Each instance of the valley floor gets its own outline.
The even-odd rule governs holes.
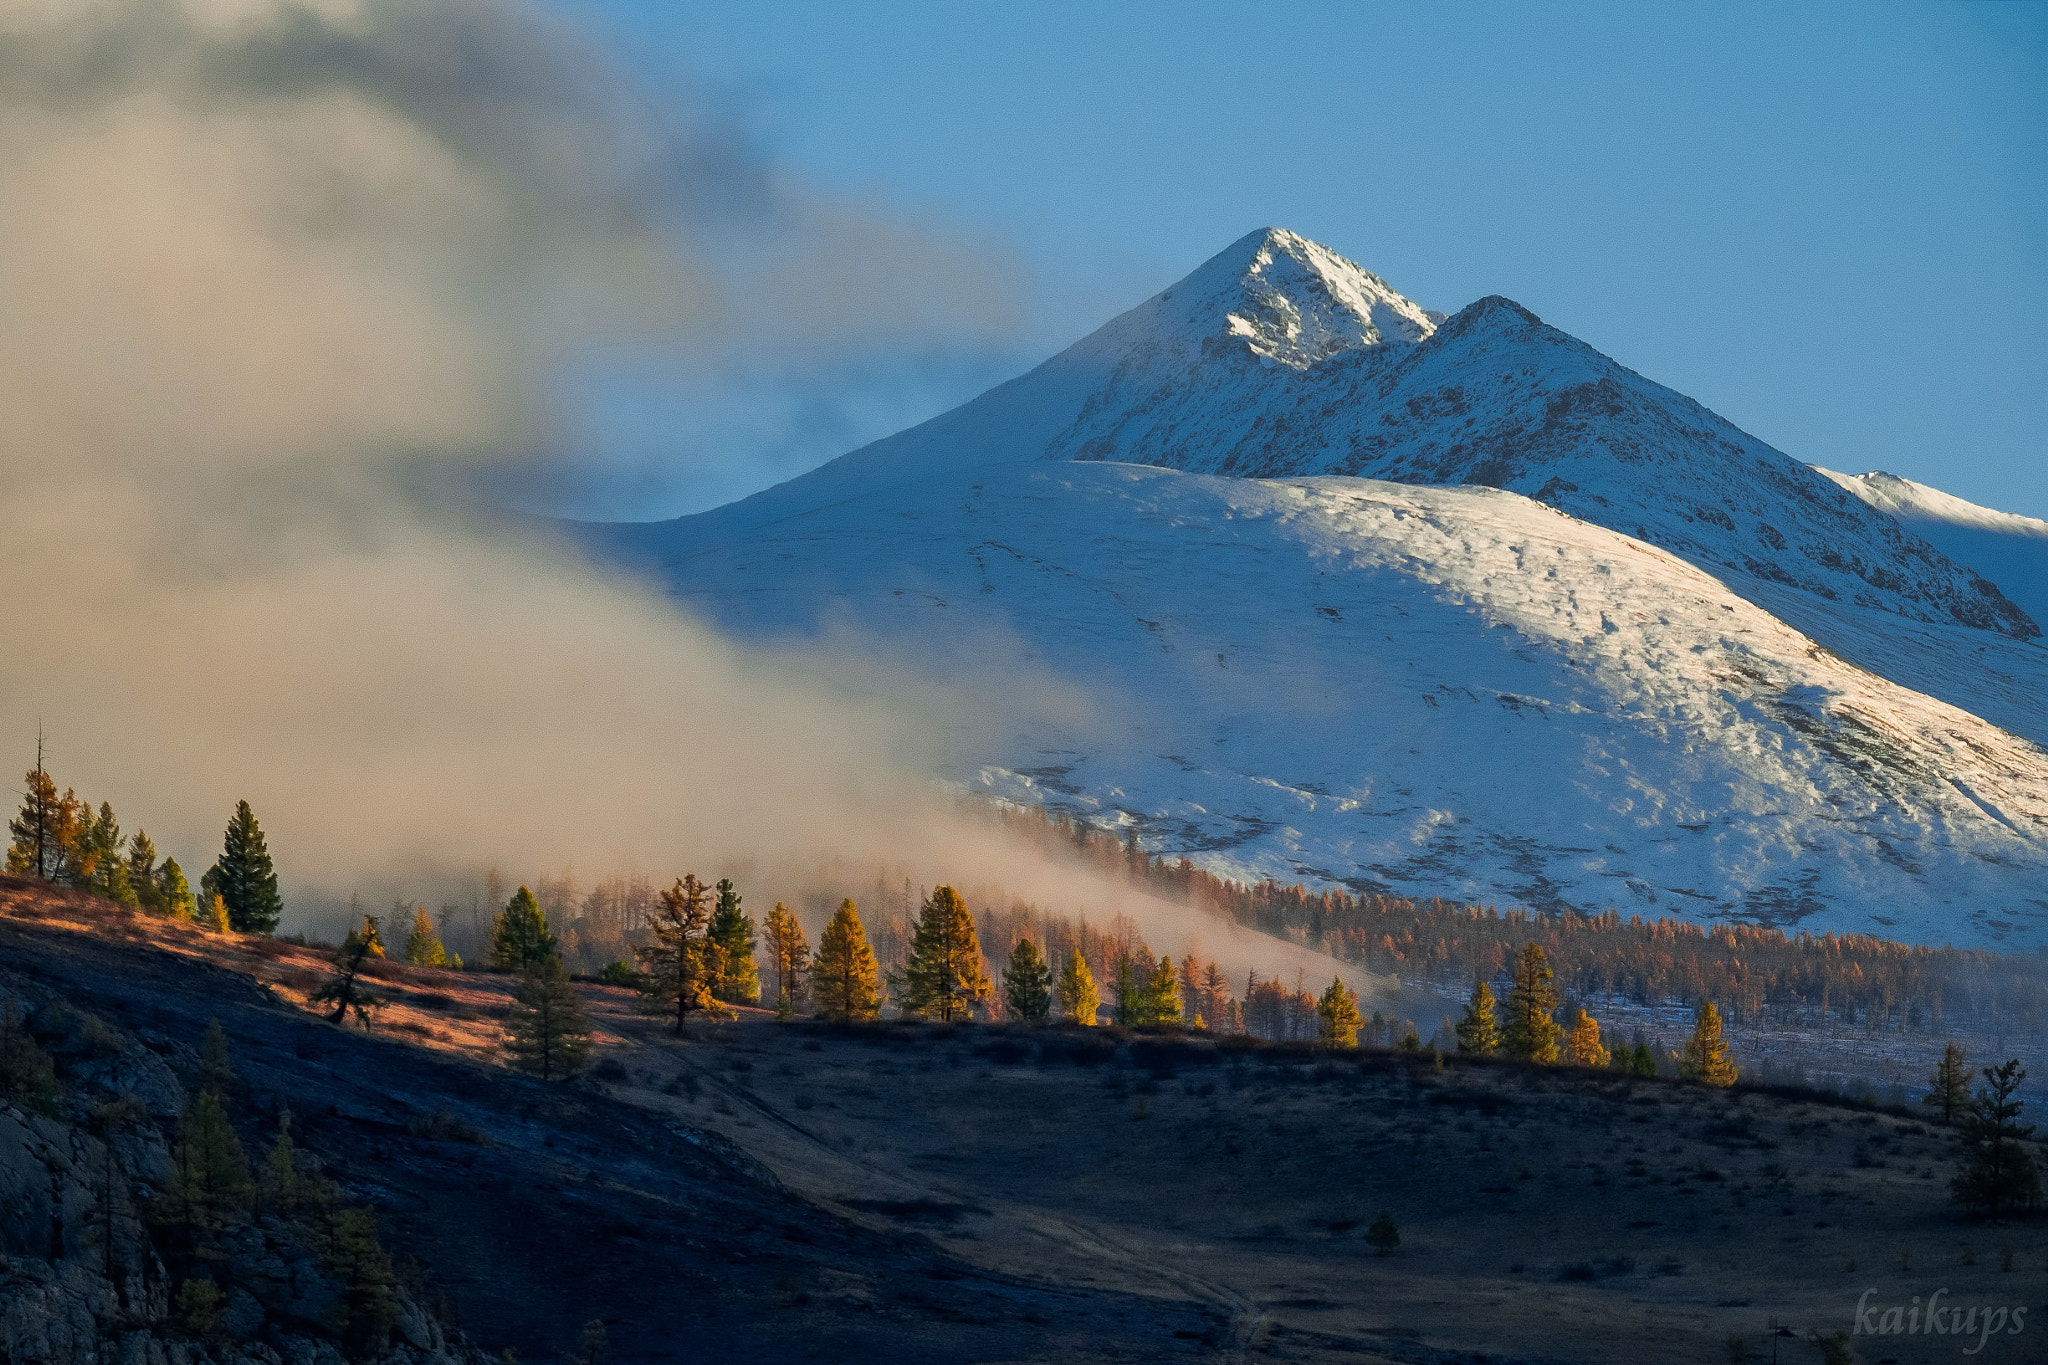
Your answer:
[[[1618,1082],[1499,1066],[1446,1068],[1385,1052],[1343,1057],[1148,1040],[897,1025],[847,1033],[747,1016],[678,1043],[621,1014],[619,1031],[639,1039],[619,1094],[727,1135],[808,1197],[875,1225],[917,1228],[959,1259],[1005,1273],[1208,1304],[1232,1324],[1215,1346],[1224,1359],[1627,1362],[1724,1359],[1734,1338],[1767,1359],[1771,1327],[1850,1332],[1862,1291],[1883,1305],[1946,1288],[1951,1302],[2014,1305],[2042,1298],[2048,1229],[1964,1224],[1946,1206],[1947,1144],[1941,1132],[1887,1115],[1664,1082]],[[1887,1340],[1866,1359],[1950,1360],[1962,1342]],[[1383,1208],[1402,1230],[1395,1254],[1377,1256],[1363,1235]],[[2038,1339],[1995,1338],[1974,1359],[2037,1360]]]

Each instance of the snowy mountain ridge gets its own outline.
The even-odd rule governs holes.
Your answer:
[[[2002,594],[2037,620],[2048,619],[2048,521],[1988,508],[1914,481],[1877,470],[1850,476],[1816,467],[1816,471],[1876,510],[1885,513],[1956,561],[1966,563],[1998,584]]]
[[[1106,721],[972,737],[959,783],[1137,828],[1152,852],[1186,852],[1220,872],[1524,904],[1729,918],[1982,945],[2048,941],[2048,654],[2029,615],[1894,514],[1497,297],[1443,319],[1327,249],[1272,229],[1253,235],[1033,370],[952,411],[735,504],[674,522],[580,529],[598,553],[653,565],[691,607],[736,634],[773,639],[850,626],[894,648],[941,656],[967,639],[1011,638],[1037,663],[1098,693]]]

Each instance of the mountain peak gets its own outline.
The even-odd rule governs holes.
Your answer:
[[[1380,277],[1324,246],[1285,229],[1270,226],[1243,237],[1158,297],[1175,321],[1206,335],[1240,339],[1249,352],[1267,361],[1301,370],[1342,352],[1389,342],[1417,343],[1429,336],[1437,324],[1428,312],[1393,289]]]

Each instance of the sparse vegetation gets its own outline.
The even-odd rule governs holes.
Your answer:
[[[568,1079],[586,1066],[591,1046],[592,1026],[559,957],[545,956],[525,974],[506,1022],[504,1050],[511,1065],[547,1080]]]

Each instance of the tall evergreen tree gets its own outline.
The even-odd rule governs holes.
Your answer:
[[[1141,1012],[1145,1023],[1155,1025],[1180,1023],[1183,1016],[1183,1000],[1179,979],[1170,957],[1162,955],[1159,963],[1153,966],[1145,983]]]
[[[1042,1024],[1047,1020],[1052,1008],[1052,974],[1049,965],[1033,941],[1028,937],[1017,940],[1003,974],[1004,988],[1007,1011],[1012,1018],[1033,1025]]]
[[[590,1053],[592,1027],[560,958],[551,956],[540,959],[525,975],[507,1020],[503,1048],[512,1066],[538,1075],[544,1080],[567,1079],[583,1069]]]
[[[1923,1103],[1938,1108],[1945,1122],[1953,1123],[1966,1111],[1970,1102],[1969,1075],[1966,1053],[1953,1039],[1946,1044],[1942,1058],[1930,1077],[1930,1090]]]
[[[262,1197],[273,1211],[290,1215],[304,1196],[306,1182],[298,1170],[294,1144],[290,1131],[292,1112],[288,1108],[280,1110],[278,1132],[266,1157],[259,1180]]]
[[[492,965],[524,974],[534,968],[543,958],[559,956],[559,941],[550,931],[538,901],[528,887],[522,884],[493,923],[490,946]]]
[[[248,1166],[243,1150],[215,1092],[206,1088],[188,1105],[182,1122],[180,1140],[173,1151],[173,1171],[168,1195],[174,1216],[200,1232],[215,1230],[246,1201],[250,1185]]]
[[[1553,984],[1553,975],[1541,945],[1528,944],[1516,961],[1513,984],[1507,1001],[1506,1022],[1502,1037],[1502,1050],[1507,1056],[1554,1065],[1558,1056],[1559,1028],[1553,1016],[1560,1002]]]
[[[1500,1051],[1501,1043],[1496,1000],[1487,982],[1483,979],[1476,982],[1464,1014],[1455,1027],[1460,1052],[1491,1056]]]
[[[159,870],[157,881],[164,914],[175,920],[192,921],[196,918],[196,904],[192,890],[182,869],[174,858],[167,858]]]
[[[642,970],[637,988],[651,1002],[674,1016],[674,1032],[681,1037],[690,1014],[716,1009],[713,990],[723,966],[721,949],[707,937],[710,898],[708,889],[692,874],[687,874],[659,894],[660,906],[647,925],[654,941],[634,949]]]
[[[877,1018],[881,1002],[879,973],[874,953],[865,934],[854,900],[845,898],[820,938],[816,960],[810,972],[811,988],[819,1017],[837,1022],[859,1022]]]
[[[1687,1043],[1681,1065],[1681,1075],[1704,1084],[1721,1087],[1733,1086],[1738,1074],[1729,1054],[1729,1049],[1723,1037],[1720,1015],[1712,1001],[1702,1002],[1697,1015],[1695,1031]]]
[[[128,842],[126,867],[128,880],[138,906],[147,913],[160,916],[166,912],[155,845],[145,831],[137,830]]]
[[[1143,998],[1133,962],[1128,953],[1120,953],[1118,959],[1112,985],[1112,1022],[1121,1027],[1135,1026],[1141,1021],[1143,1013]]]
[[[225,1097],[233,1088],[236,1081],[229,1044],[218,1018],[211,1019],[202,1039],[200,1050],[200,1071],[203,1088]]]
[[[1600,1028],[1596,1020],[1582,1008],[1574,1011],[1572,1022],[1565,1036],[1565,1060],[1568,1065],[1580,1067],[1598,1068],[1607,1066],[1609,1061],[1608,1049],[1601,1042]]]
[[[1327,1046],[1348,1048],[1356,1047],[1358,1033],[1362,1022],[1356,995],[1336,976],[1318,1001],[1317,1009],[1321,1041]]]
[[[779,901],[764,919],[764,935],[776,986],[776,1008],[782,1012],[793,1012],[802,1004],[804,975],[809,964],[809,946],[803,929],[796,916]]]
[[[225,831],[222,855],[202,880],[203,889],[218,893],[226,905],[232,926],[237,932],[267,934],[274,932],[284,907],[278,889],[278,877],[262,831],[247,801],[239,801]]]
[[[723,959],[720,975],[714,993],[719,999],[731,1002],[757,1003],[761,994],[756,959],[755,923],[742,909],[742,898],[730,878],[719,880],[716,886],[717,897],[707,934],[721,951]]]
[[[903,1008],[945,1022],[969,1017],[993,989],[985,969],[972,918],[965,901],[953,887],[941,885],[924,902],[904,972]]]
[[[2027,1074],[2016,1059],[1981,1071],[1986,1083],[1972,1098],[1961,1118],[1963,1165],[1950,1184],[1953,1201],[1994,1220],[2011,1213],[2030,1211],[2040,1203],[2040,1176],[2033,1158],[2023,1145],[2035,1129],[2017,1122],[2025,1104],[2013,1097]]]
[[[137,903],[128,873],[120,827],[110,803],[103,802],[96,815],[88,808],[84,813],[71,871],[74,885],[100,897],[131,906]]]
[[[448,965],[447,953],[433,920],[422,906],[415,906],[404,952],[406,960],[414,965],[428,967],[444,967]]]

